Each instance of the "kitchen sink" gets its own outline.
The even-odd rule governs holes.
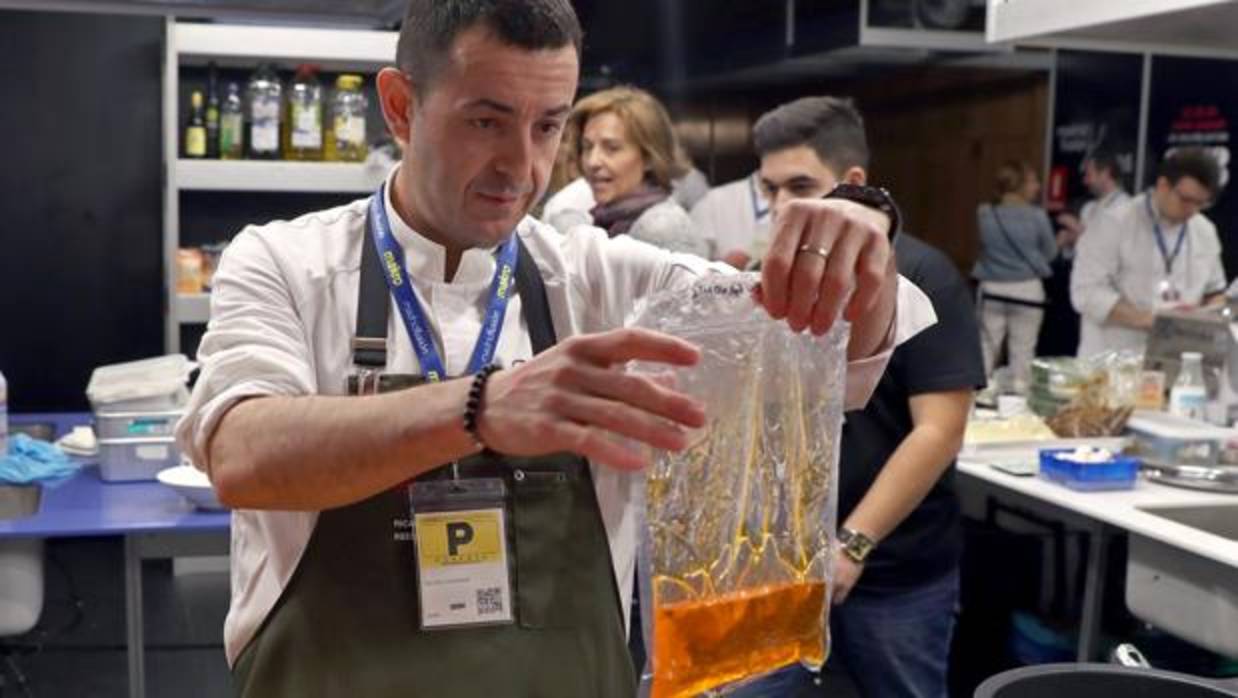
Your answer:
[[[1130,537],[1125,601],[1132,613],[1143,620],[1193,643],[1224,655],[1238,658],[1238,569],[1163,542],[1132,533]],[[1229,540],[1238,540],[1238,503],[1222,505],[1179,507],[1145,507],[1144,512]]]
[[[1235,503],[1211,506],[1157,507],[1145,507],[1141,509],[1148,513],[1231,540],[1238,541],[1238,502]]]

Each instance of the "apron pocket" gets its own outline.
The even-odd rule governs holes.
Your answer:
[[[570,533],[579,507],[574,479],[561,470],[533,470],[522,468],[513,471],[513,512],[515,535],[515,576],[516,610],[520,626],[528,628],[571,627],[576,616],[575,595],[586,590],[573,588],[572,579],[584,570],[575,570],[577,555],[572,554]]]

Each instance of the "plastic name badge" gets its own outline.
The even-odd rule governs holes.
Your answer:
[[[819,668],[828,654],[827,614],[831,571],[830,541],[835,525],[838,446],[842,423],[848,329],[842,321],[824,337],[792,333],[785,322],[774,320],[750,298],[755,275],[705,277],[688,290],[651,297],[636,313],[635,325],[673,334],[699,345],[703,358],[695,367],[672,370],[675,386],[706,404],[708,421],[682,453],[659,452],[646,478],[640,572],[643,621],[650,658],[648,691],[656,698],[694,695],[719,687],[740,684],[795,663]],[[637,363],[631,371],[665,372],[667,368]]]

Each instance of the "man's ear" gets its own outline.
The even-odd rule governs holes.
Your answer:
[[[382,69],[377,76],[377,88],[381,109],[389,131],[402,150],[407,150],[410,138],[416,104],[416,96],[412,84],[406,75],[396,68],[388,67]]]
[[[863,168],[856,166],[852,166],[844,173],[843,181],[848,184],[862,186],[866,184],[867,178],[867,173]]]

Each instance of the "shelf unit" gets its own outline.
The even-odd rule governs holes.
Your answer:
[[[330,192],[369,193],[375,189],[385,172],[378,171],[359,163],[308,163],[276,161],[211,160],[180,159],[176,162],[180,191],[233,191]]]
[[[203,66],[212,61],[223,67],[255,68],[258,63],[269,61],[288,71],[301,62],[312,62],[328,70],[372,74],[395,61],[397,32],[177,22],[173,17],[167,20],[163,71],[164,217],[163,253],[165,276],[165,350],[169,353],[180,352],[180,326],[206,323],[209,318],[209,294],[176,294],[176,256],[180,243],[180,197],[182,192],[203,191],[236,192],[286,192],[363,194],[373,191],[385,174],[363,164],[351,163],[182,159],[179,154],[182,107],[179,103],[180,71],[181,66]]]
[[[988,0],[987,41],[1087,50],[1104,50],[1208,57],[1238,58],[1231,31],[1238,21],[1238,5],[1228,0]]]

